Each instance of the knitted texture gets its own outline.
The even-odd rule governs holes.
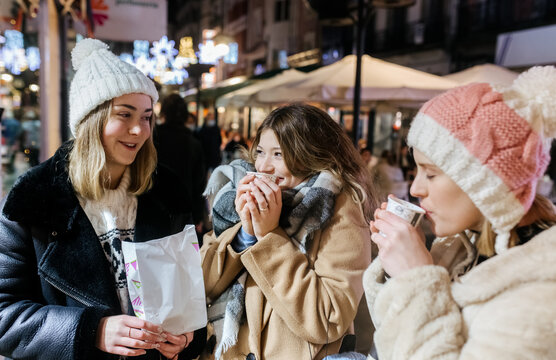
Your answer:
[[[97,39],[85,39],[77,43],[72,52],[72,64],[76,71],[70,87],[69,102],[70,111],[69,122],[71,132],[75,136],[77,127],[90,112],[106,101],[124,95],[132,93],[142,93],[150,96],[154,104],[158,99],[158,93],[153,82],[134,66],[121,60],[109,50],[107,45]]]
[[[133,241],[135,232],[135,228],[137,208],[137,197],[127,191],[131,180],[129,167],[124,173],[117,188],[116,189],[106,190],[104,196],[98,200],[91,200],[78,196],[80,204],[92,225],[99,240],[102,248],[108,261],[111,265],[111,271],[115,279],[115,284],[122,311],[125,315],[128,311],[129,295],[128,291],[124,260],[121,243],[123,241]]]
[[[553,90],[556,83],[556,70],[552,67],[532,69],[518,77],[512,86],[495,90],[489,84],[477,83],[457,88],[435,97],[423,106],[413,121],[408,137],[408,144],[417,149],[449,176],[469,197],[492,225],[497,235],[495,247],[498,254],[507,249],[510,230],[515,227],[531,206],[535,196],[537,180],[543,175],[549,162],[550,138],[554,136],[555,121],[551,109],[556,100]]]

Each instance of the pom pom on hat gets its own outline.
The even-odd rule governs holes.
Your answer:
[[[146,94],[152,98],[153,103],[158,102],[158,92],[153,82],[134,66],[121,60],[111,52],[106,44],[96,39],[84,39],[77,43],[72,52],[72,64],[76,71],[70,87],[69,102],[70,113],[69,118],[69,124],[72,133],[75,137],[77,129],[85,117],[94,109],[105,102],[126,94],[137,93]]]
[[[530,69],[519,76],[516,79],[510,87],[501,91],[504,95],[504,99],[508,105],[512,108],[521,116],[529,122],[534,130],[542,132],[545,137],[550,138],[556,137],[556,68],[549,66],[542,67],[538,66]]]
[[[495,250],[499,254],[507,249],[511,231],[529,210],[535,198],[537,181],[544,173],[548,165],[551,138],[556,137],[556,69],[552,66],[532,68],[518,77],[511,86],[502,88],[483,83],[475,83],[450,90],[432,99],[421,108],[412,123],[408,136],[408,144],[419,151],[437,166],[461,188],[490,223],[496,235]]]
[[[109,50],[108,45],[96,39],[87,38],[77,43],[71,54],[71,58],[73,67],[76,71],[80,68],[81,64],[94,52],[98,50]]]

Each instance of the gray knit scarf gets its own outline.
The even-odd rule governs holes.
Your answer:
[[[333,213],[336,196],[340,193],[342,186],[338,178],[326,171],[322,171],[294,188],[282,190],[282,209],[279,224],[289,236],[291,240],[303,254],[307,254],[307,247],[315,231],[324,228]],[[209,198],[209,203],[213,206],[212,210],[213,230],[218,237],[222,232],[241,221],[235,209],[236,184],[245,176],[247,171],[255,171],[253,165],[243,160],[236,160],[227,165],[223,165],[216,168],[209,179],[204,195]],[[215,356],[217,360],[231,347],[236,344],[240,325],[243,318],[245,306],[245,292],[244,287],[247,275],[244,270],[232,285],[217,299],[212,303],[209,309],[209,319],[212,323],[217,337],[217,344]]]

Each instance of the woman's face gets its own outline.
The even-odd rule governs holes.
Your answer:
[[[427,211],[427,216],[431,222],[435,235],[441,237],[454,235],[468,229],[480,231],[484,218],[483,216],[465,192],[449,177],[420,152],[414,149],[414,158],[417,165],[417,175],[411,187],[410,191],[413,196],[420,198],[420,205]]]
[[[111,172],[117,172],[125,170],[125,167],[133,163],[139,151],[145,142],[151,136],[152,104],[151,98],[148,95],[136,93],[121,96],[113,99],[111,113],[102,133],[102,142],[106,156],[107,162],[107,166]]]
[[[257,171],[277,176],[278,180],[278,184],[281,188],[288,189],[293,188],[303,182],[303,179],[293,176],[287,167],[282,155],[282,151],[277,138],[273,130],[267,129],[262,132],[259,143],[256,150],[256,156],[255,167]]]

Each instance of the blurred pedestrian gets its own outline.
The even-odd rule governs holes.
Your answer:
[[[75,140],[63,144],[51,158],[22,175],[2,203],[2,213],[0,217],[0,303],[0,353],[10,358],[29,359],[119,359],[144,355],[140,359],[178,358],[187,359],[196,357],[206,338],[202,331],[184,334],[169,334],[157,325],[134,316],[128,292],[121,240],[140,242],[181,232],[189,217],[183,193],[175,178],[162,167],[156,168],[156,155],[151,136],[153,124],[153,103],[159,99],[154,83],[133,66],[122,61],[109,50],[106,44],[94,39],[83,39],[72,50],[72,62],[76,71],[71,84],[69,100],[69,125]]]
[[[360,150],[360,155],[362,159],[365,164],[368,171],[371,172],[373,169],[378,163],[378,158],[374,156],[369,148],[365,147]]]
[[[401,199],[408,200],[408,183],[404,178],[402,169],[396,164],[395,157],[390,150],[383,150],[380,158],[376,166],[373,167],[374,179],[384,199],[388,194],[392,194]]]
[[[181,185],[186,192],[190,201],[194,223],[198,232],[202,232],[205,205],[202,194],[205,184],[205,165],[202,144],[195,138],[193,132],[185,126],[189,115],[185,101],[179,94],[170,94],[163,100],[161,108],[161,115],[164,119],[163,124],[156,126],[154,132],[154,143],[157,150],[159,163],[163,164],[173,171],[178,176]]]
[[[216,346],[214,352],[216,359],[247,359],[322,359],[325,355],[338,352],[342,346],[353,347],[351,329],[362,293],[361,276],[371,259],[370,233],[366,224],[376,204],[375,195],[361,159],[347,135],[328,114],[311,105],[294,104],[278,108],[269,114],[258,129],[247,160],[237,160],[214,170],[206,191],[214,202],[213,215],[214,231],[206,236],[202,249],[205,289],[210,302],[209,319],[215,331]],[[246,171],[256,171],[266,174],[255,177]],[[200,358],[212,358],[208,353]]]
[[[228,163],[234,160],[241,158],[242,151],[247,150],[247,144],[243,137],[237,131],[233,131],[228,138],[230,138],[224,149],[225,160],[223,162]]]
[[[198,137],[203,146],[206,169],[209,175],[213,169],[220,165],[222,161],[221,148],[222,140],[219,128],[214,117],[214,114],[209,112],[201,128],[198,133]]]
[[[426,248],[422,233],[395,215],[384,210],[377,210],[371,226],[373,240],[379,247],[378,257],[365,273],[364,282],[369,307],[376,329],[374,337],[379,360],[402,359],[547,359],[556,353],[556,236],[556,217],[553,204],[535,193],[535,188],[549,161],[549,143],[556,134],[556,69],[552,67],[535,67],[522,74],[508,87],[493,87],[488,84],[476,83],[451,90],[432,99],[421,108],[409,129],[408,144],[412,146],[418,172],[411,188],[412,195],[418,197],[430,220],[435,234],[439,237],[430,251]]]
[[[8,110],[4,113],[4,117],[1,122],[2,137],[4,141],[2,145],[4,148],[5,153],[5,157],[7,157],[6,165],[6,169],[8,173],[14,172],[15,168],[15,159],[18,148],[18,141],[20,137],[21,131],[21,124],[19,120],[15,118],[13,110]]]

